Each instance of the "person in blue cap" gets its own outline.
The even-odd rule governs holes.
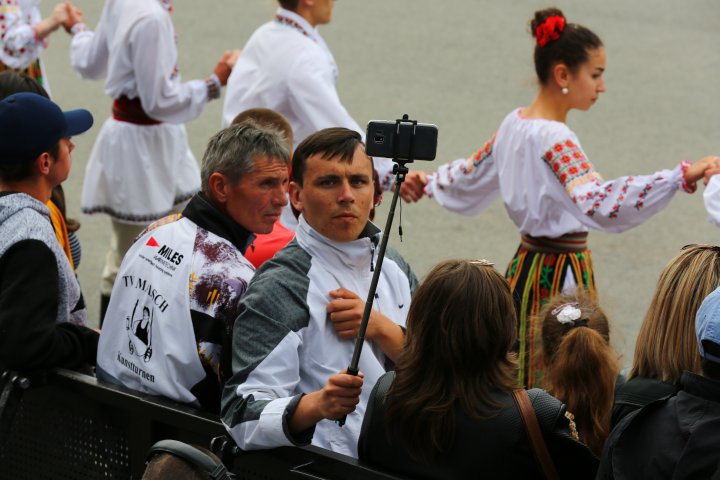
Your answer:
[[[678,393],[659,400],[624,418],[611,433],[605,446],[597,479],[643,479],[716,478],[720,473],[720,287],[705,298],[696,315],[695,328],[701,362],[701,375],[686,371],[682,375]]]
[[[66,179],[71,168],[74,145],[71,138],[90,129],[93,123],[93,116],[85,109],[64,112],[50,100],[34,93],[19,93],[0,100],[0,368],[25,371],[56,367],[75,368],[95,363],[98,333],[84,326],[86,311],[80,288],[68,259],[57,240],[50,219],[50,213],[46,205],[53,188]]]

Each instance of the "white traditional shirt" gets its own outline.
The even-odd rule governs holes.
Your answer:
[[[665,207],[683,182],[683,171],[680,165],[671,170],[662,170],[649,175],[625,176],[609,181],[603,179],[588,159],[575,134],[562,122],[522,117],[521,109],[516,109],[505,118],[494,137],[487,144],[468,159],[460,159],[442,166],[429,177],[425,192],[449,210],[466,215],[478,215],[500,195],[510,216],[521,232],[532,236],[556,238],[568,233],[583,232],[593,229],[609,232],[621,232],[638,225]]]
[[[45,46],[45,41],[36,39],[34,25],[42,20],[39,8],[40,0],[0,0],[0,36],[2,47],[0,54],[0,61],[7,66],[14,69],[23,69],[39,58],[41,52]]]
[[[293,130],[295,148],[307,136],[321,129],[332,127],[344,127],[358,132],[364,137],[364,132],[349,114],[340,101],[336,88],[338,69],[333,56],[317,29],[312,27],[304,18],[289,10],[278,8],[275,19],[259,27],[249,39],[228,81],[223,111],[223,127],[228,126],[239,113],[250,108],[262,107],[274,110],[285,116]],[[393,163],[388,159],[375,158],[374,163],[384,189],[389,186]]]
[[[708,214],[708,221],[714,225],[720,226],[720,174],[712,176],[705,189],[703,194],[705,207]]]
[[[182,124],[199,116],[209,99],[206,81],[197,80],[181,83],[177,67],[177,53],[174,28],[169,14],[160,2],[145,0],[107,0],[96,30],[76,32],[71,43],[71,64],[83,78],[105,79],[105,93],[113,99],[125,96],[131,99],[139,98],[145,113],[153,119],[164,123],[156,125],[138,125],[110,118],[105,122],[93,148],[84,181],[81,204],[84,213],[106,213],[117,220],[129,223],[145,224],[164,216],[199,190],[200,181],[197,163],[189,148],[185,129]]]

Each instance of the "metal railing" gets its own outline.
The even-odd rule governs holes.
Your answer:
[[[397,478],[371,469],[354,459],[315,447],[284,447],[272,450],[244,452],[237,449],[217,417],[162,398],[146,395],[118,386],[99,382],[96,378],[69,370],[55,370],[29,375],[6,372],[0,376],[0,479],[52,479],[56,480],[75,479],[141,479],[147,452],[156,441],[169,438],[208,448],[216,453],[241,479],[320,479],[367,480]]]

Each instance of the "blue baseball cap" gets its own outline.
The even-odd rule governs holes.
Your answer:
[[[90,112],[84,109],[80,109],[63,112],[60,107],[45,97],[32,93],[17,93],[7,97],[0,102],[0,164],[10,165],[32,160],[55,146],[60,139],[77,135],[89,130],[93,124],[93,118]]]
[[[720,349],[720,287],[708,295],[703,301],[697,313],[695,325],[699,350],[701,358],[720,364],[720,357],[706,351],[704,346],[704,342],[709,342],[715,345]]]

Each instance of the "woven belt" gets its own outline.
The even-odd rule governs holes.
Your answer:
[[[145,111],[144,111],[139,98],[130,99],[124,95],[114,100],[112,108],[112,115],[115,120],[126,122],[138,125],[157,125],[163,123],[149,117]]]
[[[588,232],[580,232],[567,234],[557,238],[541,237],[535,237],[525,234],[521,234],[521,246],[529,252],[542,253],[577,253],[587,250],[587,242]]]

